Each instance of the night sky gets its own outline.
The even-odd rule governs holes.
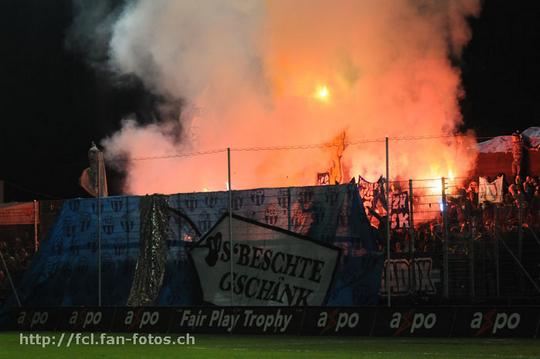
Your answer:
[[[87,58],[95,60],[104,55],[97,49],[75,49],[67,45],[66,41],[75,11],[71,0],[4,0],[0,18],[1,53],[0,76],[2,80],[0,146],[0,178],[6,181],[6,201],[17,201],[87,196],[78,184],[78,177],[87,165],[87,151],[92,140],[98,141],[118,129],[120,120],[127,115],[135,113],[139,119],[149,120],[157,115],[155,108],[160,100],[151,94],[135,79],[124,78],[120,81],[98,67]],[[486,0],[480,18],[470,19],[473,36],[460,61],[463,83],[466,96],[461,105],[466,128],[474,129],[479,137],[507,134],[540,124],[540,1]],[[119,192],[122,180],[121,175],[109,172],[111,194]],[[121,1],[112,1],[111,11],[121,5]]]

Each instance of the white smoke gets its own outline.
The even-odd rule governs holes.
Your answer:
[[[112,66],[119,74],[135,74],[154,92],[169,98],[186,100],[185,110],[178,119],[183,124],[180,144],[167,135],[170,124],[137,125],[136,119],[125,120],[123,130],[103,141],[109,159],[124,155],[132,159],[219,148],[326,143],[345,130],[350,140],[391,136],[431,135],[444,136],[454,134],[461,123],[458,101],[462,94],[459,69],[452,66],[450,58],[458,59],[470,36],[465,17],[478,15],[480,8],[478,0],[326,0],[265,1],[249,0],[138,0],[127,6],[113,26],[109,52]],[[191,191],[204,189],[225,189],[226,159],[223,153],[205,156],[160,160],[130,161],[126,192],[134,193]],[[312,184],[316,172],[327,168],[332,157],[331,151],[321,149],[305,151],[233,152],[233,185],[237,188],[268,186]],[[470,169],[474,159],[467,146],[471,140],[442,138],[424,141],[401,141],[392,144],[392,174],[403,177],[447,176],[448,170],[460,175]],[[350,175],[377,176],[384,166],[384,143],[348,146],[342,159]],[[330,93],[328,101],[321,102],[313,98],[314,89],[322,85],[328,86]]]

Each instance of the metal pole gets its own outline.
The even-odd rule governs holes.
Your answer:
[[[101,243],[101,194],[102,196],[101,175],[100,171],[101,163],[101,153],[98,152],[97,175],[98,188],[97,199],[97,231],[98,253],[98,306],[101,307],[102,303],[102,272]]]
[[[475,231],[473,227],[471,230],[471,235],[468,242],[469,248],[469,268],[470,284],[469,282],[470,288],[470,298],[474,300],[475,294],[475,270],[474,261],[475,257],[474,242]]]
[[[518,197],[518,219],[519,223],[518,232],[518,257],[520,261],[522,260],[523,256],[523,212],[522,208],[523,206],[523,202],[521,201],[521,197]]]
[[[493,230],[493,234],[495,238],[495,255],[496,277],[496,294],[498,298],[500,295],[500,261],[499,257],[500,253],[499,246],[499,238],[496,234],[497,222],[499,217],[498,212],[499,214],[499,207],[497,206],[494,210],[494,217],[495,215]]]
[[[416,292],[415,264],[415,243],[414,220],[413,192],[413,183],[412,179],[409,179],[409,226],[410,238],[409,249],[410,263],[409,267],[410,275],[410,292]]]
[[[22,306],[17,292],[13,282],[8,268],[1,250],[0,251],[0,257],[6,272],[7,277],[17,302],[19,307],[21,307]]]
[[[535,288],[538,294],[539,292],[540,294],[540,287],[536,282],[534,278],[533,278],[522,264],[521,262],[512,251],[508,245],[505,242],[503,238],[501,238],[501,242],[503,246],[514,260],[530,282]]]
[[[387,306],[390,307],[391,305],[390,280],[389,282],[390,274],[389,276],[390,268],[390,260],[391,256],[390,247],[390,195],[389,170],[389,141],[388,137],[385,138],[386,156],[386,202],[387,206],[386,227],[386,237],[387,256],[386,267],[385,280],[387,295]]]
[[[448,270],[449,272],[448,249],[448,223],[447,212],[446,189],[446,182],[444,177],[441,178],[442,190],[442,194],[443,216],[443,267],[444,273],[443,271],[444,277],[443,276],[444,284],[444,297],[448,300],[449,294],[449,275]]]
[[[234,252],[233,247],[232,222],[232,200],[231,177],[231,161],[230,148],[227,148],[228,177],[228,191],[229,207],[228,226],[229,232],[230,254],[230,261],[231,291],[230,296],[231,294],[231,308],[234,303],[234,291],[233,268],[233,264],[234,260],[233,255]],[[232,325],[231,330],[232,332]]]
[[[35,199],[34,202],[34,249],[34,253],[38,251],[39,245],[39,239],[38,235],[39,235],[38,231],[39,215],[39,205],[38,203]]]
[[[290,186],[287,190],[287,206],[288,224],[288,230],[291,231],[292,229],[292,225],[291,206],[291,193]]]

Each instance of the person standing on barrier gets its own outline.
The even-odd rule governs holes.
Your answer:
[[[512,135],[512,177],[520,176],[522,173],[522,167],[524,147],[523,138],[519,131],[515,131]]]

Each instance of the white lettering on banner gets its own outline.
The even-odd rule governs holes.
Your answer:
[[[388,273],[389,277],[391,295],[395,296],[406,295],[412,292],[419,292],[431,295],[436,293],[436,289],[432,275],[432,258],[416,258],[413,260],[401,259],[389,260],[390,266]],[[388,261],[385,261],[384,268],[382,272],[382,280],[379,294],[382,296],[386,295],[386,268]]]
[[[492,331],[493,334],[497,333],[498,330],[505,329],[513,330],[516,329],[520,322],[521,318],[518,313],[513,313],[509,315],[506,313],[497,313],[494,323]]]
[[[77,311],[73,311],[68,322],[69,322],[70,325],[75,325],[77,323],[79,312]]]
[[[138,327],[140,329],[146,326],[152,326],[156,324],[159,320],[160,316],[158,311],[143,311],[141,315],[140,314],[140,319]],[[133,323],[139,316],[136,316],[134,311],[131,310],[126,313],[124,320],[124,324],[128,326],[132,325]]]
[[[89,311],[88,313],[87,311],[82,327],[85,328],[88,326],[97,325],[101,322],[102,318],[102,312],[98,311],[98,312]]]
[[[33,313],[31,320],[30,328],[32,328],[36,325],[42,325],[46,323],[48,319],[48,312],[41,312],[37,311]]]
[[[406,313],[405,318],[403,318],[402,312],[394,312],[390,321],[389,327],[393,329],[398,329],[398,332],[402,332],[408,329],[409,334],[413,334],[416,331],[422,329],[427,330],[432,329],[435,325],[437,321],[437,316],[434,312],[424,313],[418,312],[414,314],[410,312]]]
[[[292,314],[288,315],[281,314],[281,310],[278,309],[275,315],[273,314],[254,314],[252,310],[244,310],[245,317],[244,326],[246,328],[258,327],[262,327],[264,333],[270,328],[279,328],[279,332],[285,332],[287,329],[292,318]]]
[[[154,312],[144,311],[142,315],[141,319],[139,323],[139,327],[140,329],[146,326],[152,326],[156,324],[159,320],[159,312],[155,311]]]
[[[340,314],[339,312],[337,323],[335,328],[335,332],[338,332],[340,329],[345,328],[353,328],[357,326],[359,321],[360,317],[358,313],[351,313],[341,312]]]
[[[384,185],[382,177],[377,182],[370,182],[366,180],[361,176],[358,177],[358,186],[360,198],[362,199],[366,214],[372,226],[377,227],[379,226],[379,220],[374,216],[372,212],[376,213],[380,216],[386,216],[386,201],[384,191]]]
[[[126,316],[124,322],[125,325],[130,326],[133,322],[134,316],[134,312],[132,311],[128,311]]]
[[[357,327],[360,321],[360,314],[357,312],[347,313],[349,312],[341,312],[337,315],[337,319],[331,319],[330,323],[334,325],[334,332],[338,332],[342,329],[351,329]],[[317,328],[323,328],[327,327],[329,323],[328,313],[323,311],[319,314],[319,318],[317,321]]]
[[[405,228],[409,228],[409,197],[408,192],[391,192],[390,195],[390,201],[391,205],[390,209],[391,227],[392,229]]]
[[[316,184],[319,185],[329,185],[330,183],[330,174],[327,172],[323,172],[325,173],[317,173],[317,177]]]
[[[339,249],[333,246],[320,244],[283,230],[255,222],[235,215],[232,220],[234,241],[232,247],[228,236],[228,217],[223,217],[218,223],[190,253],[198,273],[205,301],[218,305],[227,306],[231,304],[231,290],[235,305],[250,306],[309,306],[322,305],[330,285],[339,255]],[[231,251],[233,263],[233,271],[231,274]]]
[[[194,311],[186,309],[182,313],[180,317],[180,326],[187,326],[197,328],[211,327],[218,328],[226,328],[229,332],[240,325],[243,328],[260,328],[264,332],[285,332],[288,328],[292,319],[293,314],[286,314],[280,309],[272,313],[256,313],[254,310],[246,309],[242,312],[237,314],[227,314],[224,309],[220,309],[212,310],[210,315],[204,314],[202,310]]]
[[[492,182],[488,182],[487,177],[479,177],[479,186],[478,188],[479,194],[478,202],[481,203],[487,202],[496,203],[502,203],[503,199],[503,177],[498,175],[497,179]]]
[[[17,324],[19,325],[23,325],[26,318],[26,311],[20,311],[17,318]]]
[[[390,208],[387,212],[384,181],[382,177],[376,182],[368,182],[359,175],[359,194],[362,200],[366,214],[372,226],[379,227],[379,222],[377,215],[381,217],[385,216],[389,212],[390,223],[392,229],[409,228],[409,195],[407,191],[394,191],[390,193]]]
[[[503,329],[513,330],[517,328],[520,324],[521,318],[520,314],[515,312],[511,313],[502,312],[498,313],[494,309],[486,313],[482,312],[474,312],[473,317],[470,323],[470,328],[482,331],[491,330],[492,334],[495,334],[499,331]]]

